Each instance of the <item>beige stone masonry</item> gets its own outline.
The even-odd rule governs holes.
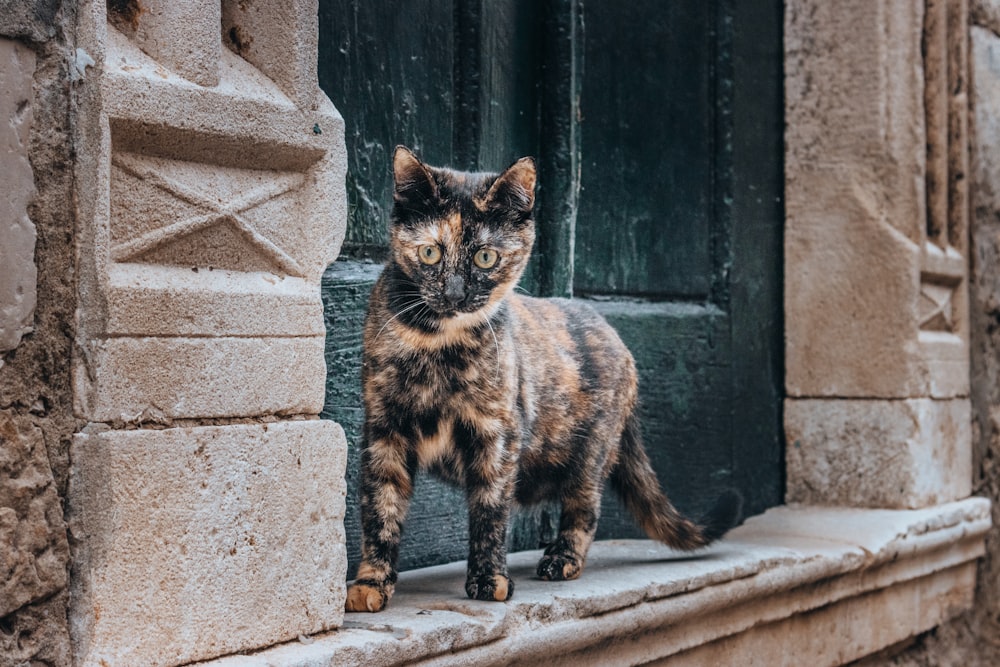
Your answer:
[[[976,26],[980,26],[991,31],[995,34],[1000,35],[1000,3],[996,0],[970,0],[970,15],[971,23]],[[977,187],[979,183],[977,180]]]
[[[791,397],[909,398],[926,396],[941,399],[968,396],[968,343],[966,269],[967,202],[961,190],[948,191],[952,180],[963,181],[967,163],[964,148],[963,128],[948,125],[964,117],[965,82],[951,103],[948,75],[962,64],[949,62],[948,39],[961,41],[962,29],[947,30],[947,16],[928,29],[942,45],[929,51],[927,73],[936,75],[925,88],[921,57],[923,0],[855,0],[845,3],[793,0],[786,10],[787,217],[786,230],[786,275],[796,277],[786,285],[787,389]],[[956,1],[932,3],[944,10]],[[936,84],[944,89],[938,93],[924,92]]]
[[[315,92],[318,62],[315,37],[318,31],[318,13],[315,0],[287,0],[283,2],[253,3],[242,0],[222,0],[223,35],[227,46],[273,80],[286,95],[302,107],[307,108],[316,102]]]
[[[969,395],[968,230],[968,7],[965,0],[851,0],[835,3],[818,0],[792,0],[786,4],[786,219],[785,238],[786,416],[789,501],[887,507],[918,507],[965,497],[971,486],[971,440]]]
[[[323,338],[314,337],[200,337],[194,338],[128,337],[108,339],[91,344],[88,361],[93,374],[76,387],[77,404],[96,422],[136,422],[145,414],[173,419],[194,416],[209,418],[233,418],[245,415],[284,415],[317,414],[322,410],[326,371],[323,356]]]
[[[128,10],[128,15],[123,17],[111,16],[117,28],[127,33],[140,48],[166,67],[192,82],[205,86],[216,86],[219,80],[218,70],[221,48],[218,29],[221,19],[221,8],[218,2],[206,2],[202,0],[144,0]]]
[[[346,443],[339,425],[317,419],[325,390],[324,327],[319,285],[322,273],[339,251],[346,221],[344,121],[316,84],[317,0],[271,3],[144,0],[140,3],[87,0],[77,7],[76,166],[78,318],[73,368],[74,412],[84,425],[73,441],[68,502],[74,552],[69,616],[76,665],[172,665],[263,647],[337,626],[342,622],[346,563],[343,528]]]
[[[977,155],[977,173],[973,174],[976,185],[975,204],[982,217],[1000,214],[1000,112],[1000,58],[1000,41],[993,32],[974,25],[972,29],[972,51],[976,80],[975,119],[977,140],[980,146]],[[1000,239],[983,239],[979,242],[987,247],[1000,245]],[[1000,294],[994,294],[994,310],[1000,310]],[[997,19],[996,29],[1000,31],[1000,3],[995,8]]]
[[[927,630],[972,604],[977,559],[984,552],[983,537],[990,525],[988,500],[971,499],[917,511],[868,510],[787,506],[756,516],[700,556],[681,555],[650,541],[620,540],[594,543],[582,578],[569,582],[543,582],[533,575],[540,552],[522,552],[509,557],[516,588],[513,600],[504,604],[469,601],[464,594],[464,562],[402,573],[389,609],[377,615],[349,614],[342,630],[296,641],[250,656],[234,656],[207,663],[203,667],[319,667],[329,665],[549,665],[730,665],[767,667],[811,665],[822,667],[845,664]]]
[[[785,407],[787,482],[786,497],[789,502],[901,508],[919,508],[966,498],[972,491],[972,459],[966,450],[971,438],[971,408],[968,400],[937,401],[932,399],[910,399],[896,401],[838,400],[788,401]]]
[[[32,119],[32,92],[35,55],[31,50],[14,41],[0,38],[0,190],[3,194],[0,204],[0,355],[16,347],[22,336],[32,330],[36,291],[36,269],[34,261],[35,229],[27,214],[27,207],[35,192],[32,169],[28,159],[28,134]]]
[[[96,421],[120,419],[138,404],[155,399],[154,409],[178,419],[301,413],[314,414],[322,401],[322,356],[311,354],[323,343],[322,313],[318,285],[323,269],[336,255],[343,236],[345,214],[343,120],[317,88],[313,69],[303,71],[299,60],[315,59],[315,26],[288,23],[250,23],[245,38],[314,45],[290,63],[287,78],[271,79],[246,60],[222,47],[221,4],[197,3],[181,22],[169,2],[139,14],[132,38],[105,22],[101,4],[84,13],[92,23],[81,40],[97,67],[81,85],[81,106],[89,115],[82,143],[92,150],[79,165],[84,216],[89,222],[81,234],[81,290],[84,346],[76,359],[77,410],[81,417]],[[170,35],[193,50],[208,39],[200,32],[205,25],[213,26],[211,43],[219,47],[211,60],[211,77],[176,71],[174,60],[161,53]],[[279,386],[263,400],[245,400],[256,388],[284,373],[287,391]],[[192,366],[211,361],[194,377],[164,364],[172,357]],[[312,71],[309,100],[304,77]],[[146,354],[154,365],[133,362]],[[274,338],[297,338],[284,344]]]
[[[84,433],[74,439],[69,513],[73,535],[81,544],[74,558],[72,631],[79,665],[175,665],[274,643],[337,626],[342,615],[346,556],[343,528],[346,448],[342,429],[332,421],[314,420],[267,424]]]

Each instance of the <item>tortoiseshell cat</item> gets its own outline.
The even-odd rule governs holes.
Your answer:
[[[466,592],[472,599],[505,601],[514,589],[506,567],[505,536],[512,505],[558,499],[562,507],[558,539],[548,547],[536,570],[542,579],[565,580],[579,577],[597,526],[603,484],[607,478],[649,537],[681,550],[694,550],[721,536],[740,519],[740,496],[726,492],[698,525],[680,515],[663,494],[640,440],[636,411],[637,377],[633,358],[613,329],[592,308],[575,300],[528,298],[513,291],[528,261],[534,238],[533,208],[536,173],[532,158],[521,158],[500,175],[465,173],[427,166],[405,147],[397,147],[394,157],[395,194],[391,220],[390,259],[374,287],[364,331],[363,393],[366,416],[361,469],[362,563],[347,596],[347,611],[381,611],[393,595],[401,530],[418,468],[466,488],[470,534]]]

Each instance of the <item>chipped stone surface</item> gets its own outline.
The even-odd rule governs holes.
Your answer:
[[[128,9],[119,16],[113,12],[109,18],[118,29],[127,32],[141,49],[168,68],[186,79],[203,86],[214,86],[218,84],[218,64],[221,54],[221,46],[218,35],[218,27],[221,21],[221,10],[218,2],[204,2],[200,0],[143,0],[138,10]],[[128,8],[129,3],[119,3]]]
[[[78,665],[174,665],[279,642],[339,626],[343,613],[346,560],[343,531],[345,444],[342,428],[329,421],[314,420],[268,424],[153,430],[105,431],[75,436],[69,499],[70,525],[78,547],[75,554],[70,619]]]
[[[222,4],[222,21],[224,42],[227,46],[277,83],[281,90],[303,108],[311,108],[319,102],[316,89],[318,49],[316,39],[301,39],[304,35],[312,36],[318,33],[318,0],[289,0],[279,3],[253,3],[236,0],[224,0]],[[294,35],[298,38],[283,39],[283,35]]]
[[[55,36],[60,25],[59,14],[63,0],[34,0],[28,3],[21,0],[0,0],[0,35],[23,38],[37,42],[43,42]]]
[[[69,553],[60,497],[66,487],[68,444],[75,427],[68,363],[75,332],[73,323],[76,304],[73,181],[72,113],[67,68],[73,49],[76,4],[52,0],[0,0],[0,79],[0,215],[0,310],[7,309],[11,271],[30,278],[19,295],[23,307],[32,299],[35,310],[21,321],[32,330],[9,352],[0,344],[0,515],[0,637],[0,667],[46,666],[69,667],[72,663],[67,622]],[[23,213],[26,204],[32,230],[22,227],[17,239],[9,237],[8,205]],[[18,91],[9,90],[11,40],[23,41],[12,49],[21,60]],[[8,312],[0,314],[0,329],[5,329]]]
[[[1000,37],[1000,0],[970,0],[969,5],[971,22],[976,26],[979,26],[987,29],[996,35]]]
[[[41,429],[31,423],[29,418],[20,417],[9,411],[0,411],[0,619],[25,605],[57,592],[66,586],[69,551],[62,514],[62,508],[52,475]]]
[[[0,666],[7,667],[41,666],[70,667],[72,662],[67,621],[68,592],[64,590],[52,596],[21,608],[3,619],[4,627],[0,634]]]
[[[889,401],[836,399],[787,399],[785,403],[785,416],[787,481],[786,500],[792,502],[868,507],[915,508],[961,499],[970,495],[972,479],[971,413],[968,399],[947,400],[917,399]]]
[[[509,558],[518,590],[506,605],[469,601],[463,594],[464,562],[403,573],[388,610],[377,615],[348,613],[343,630],[273,648],[255,655],[225,658],[205,664],[214,667],[316,667],[329,664],[393,665],[417,661],[421,664],[542,665],[638,664],[660,660],[669,665],[738,664],[798,664],[804,654],[816,665],[840,665],[918,633],[970,606],[975,576],[975,560],[983,551],[982,536],[989,526],[989,503],[978,498],[924,510],[904,511],[782,507],[752,519],[698,557],[683,556],[651,541],[625,540],[594,543],[584,575],[574,582],[537,581],[532,573],[540,552],[516,553]]]
[[[35,228],[27,213],[27,207],[35,193],[33,174],[28,158],[28,138],[32,120],[32,93],[35,55],[30,49],[11,40],[0,38],[0,190],[4,195],[0,200],[0,354],[16,347],[22,336],[32,331],[34,310],[36,299]]]

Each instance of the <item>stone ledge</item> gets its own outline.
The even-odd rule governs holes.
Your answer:
[[[778,507],[752,519],[702,555],[688,558],[650,541],[610,541],[594,544],[584,577],[571,583],[540,582],[532,576],[539,552],[516,553],[509,558],[517,589],[513,600],[508,604],[475,603],[464,598],[464,564],[456,563],[402,574],[390,609],[378,615],[348,614],[342,629],[248,655],[228,657],[205,663],[201,667],[315,667],[335,664],[396,665],[494,664],[545,665],[624,664],[793,664],[808,654],[811,667],[844,664],[935,626],[972,604],[977,558],[984,554],[983,537],[990,526],[990,505],[986,499],[972,498],[922,510],[871,510],[801,506]]]

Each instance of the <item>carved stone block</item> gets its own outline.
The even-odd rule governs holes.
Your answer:
[[[218,32],[221,16],[221,9],[218,2],[206,2],[202,0],[142,0],[142,2],[126,2],[112,4],[113,10],[109,18],[117,29],[130,36],[141,49],[169,69],[194,83],[205,86],[215,86],[218,82],[218,66],[221,48]]]
[[[72,587],[71,628],[78,665],[177,665],[283,641],[339,626],[343,613],[346,558],[343,531],[346,447],[342,429],[331,421],[310,421],[156,430],[106,431],[74,437],[69,502],[72,531],[77,543]]]
[[[851,400],[789,399],[785,401],[786,459],[788,482],[786,501],[791,502],[889,508],[919,508],[965,498],[971,493],[972,473],[971,433],[971,407],[968,399],[935,400],[926,398],[907,400]]]
[[[834,5],[813,0],[793,0],[786,10],[786,219],[785,252],[786,389],[791,397],[872,399],[961,398],[969,394],[967,264],[967,195],[965,38],[954,0],[927,3],[913,0],[854,1]]]
[[[188,337],[110,338],[90,345],[88,370],[77,370],[75,378],[88,377],[75,387],[76,412],[90,415],[93,420],[107,423],[157,421],[165,419],[242,417],[248,415],[315,415],[322,409],[326,373],[322,337],[231,337]]]
[[[796,277],[785,285],[786,385],[790,397],[900,397],[924,395],[926,378],[917,341],[920,295],[921,248],[888,223],[877,186],[861,170],[801,168],[794,173],[794,185],[789,184],[785,241],[785,275]]]
[[[339,425],[314,419],[323,405],[325,372],[320,277],[339,250],[346,220],[343,119],[318,87],[315,73],[317,0],[277,3],[144,0],[140,3],[84,0],[77,9],[78,63],[89,62],[75,83],[78,326],[73,371],[75,413],[88,424],[73,442],[69,499],[75,547],[70,616],[75,665],[176,665],[265,646],[340,625],[346,562],[343,536],[345,440]],[[181,427],[211,418],[212,426]]]
[[[315,25],[291,19],[310,15],[301,1],[282,8],[284,19],[267,20],[268,11],[251,9],[239,32],[261,60],[268,44],[313,45],[312,69],[302,69],[307,53],[260,68],[223,45],[222,16],[245,10],[228,4],[199,3],[181,19],[171,3],[146,3],[137,18],[112,13],[105,24],[104,6],[92,5],[84,15],[94,23],[80,31],[92,35],[92,53],[101,68],[81,85],[83,145],[90,151],[81,158],[81,312],[82,348],[75,364],[78,415],[92,421],[117,421],[147,409],[172,418],[314,414],[323,406],[321,347],[324,333],[318,285],[323,269],[337,256],[346,220],[344,181],[346,166],[342,119],[318,88],[315,78]],[[200,55],[213,54],[205,67],[171,55],[182,46]]]

